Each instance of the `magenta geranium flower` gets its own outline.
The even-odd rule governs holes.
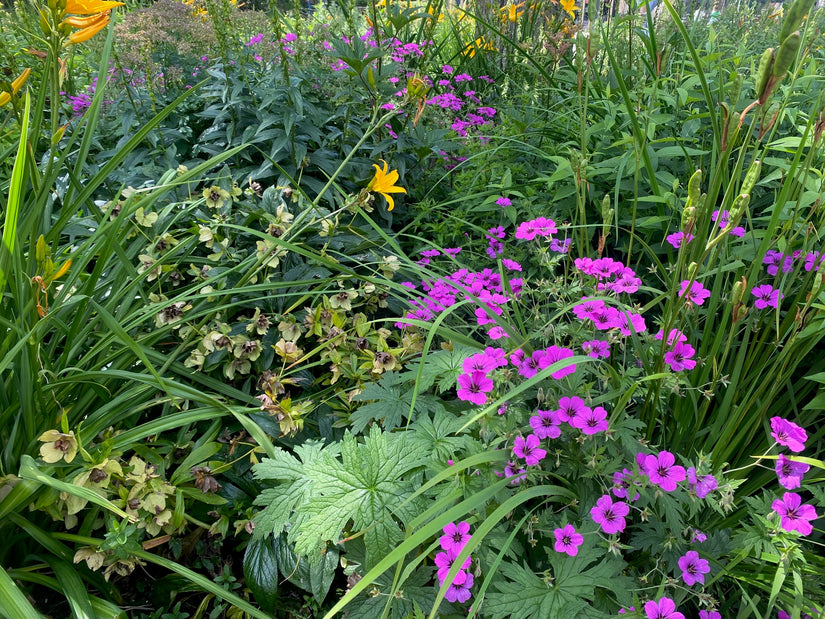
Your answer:
[[[672,346],[675,342],[682,343],[686,343],[688,338],[680,330],[676,329],[672,329],[668,335],[667,344],[668,346]],[[664,336],[663,330],[660,329],[658,333],[655,335],[655,339],[662,340]]]
[[[675,464],[675,458],[673,454],[666,451],[661,451],[658,456],[648,455],[645,459],[645,471],[652,483],[659,486],[664,490],[669,492],[676,489],[677,483],[686,479],[686,472],[684,467]]]
[[[594,312],[590,317],[597,329],[606,331],[624,326],[625,322],[619,310],[614,307],[603,307],[600,311]]]
[[[561,434],[560,426],[561,420],[557,412],[549,410],[536,410],[537,414],[530,417],[529,423],[533,430],[534,435],[540,439],[549,438],[553,439],[558,438]]]
[[[686,585],[691,586],[697,582],[704,584],[705,580],[704,575],[710,572],[710,567],[707,560],[700,558],[698,552],[694,551],[689,551],[678,560],[678,565],[682,572],[682,577]]]
[[[580,414],[571,417],[569,422],[570,426],[581,430],[584,434],[589,435],[608,430],[607,413],[603,407],[598,406],[593,409],[587,408]]]
[[[539,359],[539,368],[545,369],[555,363],[564,359],[575,356],[573,350],[552,345],[543,351],[536,351],[545,353]],[[570,374],[574,373],[577,365],[573,364],[565,367],[551,374],[552,379],[558,380]]]
[[[780,453],[775,469],[778,476],[780,485],[789,490],[801,487],[802,476],[809,471],[810,466],[807,464],[790,460]]]
[[[640,493],[636,492],[634,497],[630,500],[629,496],[629,492],[631,485],[629,480],[633,475],[632,471],[626,468],[621,471],[617,471],[613,473],[613,487],[611,490],[616,497],[634,501],[640,497]]]
[[[699,610],[699,619],[722,619],[721,614],[715,611]]]
[[[459,571],[450,585],[445,594],[445,599],[451,602],[464,603],[472,596],[470,589],[472,588],[474,578],[471,572]]]
[[[439,584],[443,584],[450,570],[457,559],[457,555],[450,552],[442,551],[444,552],[437,553],[434,560],[435,565],[438,567],[437,575],[439,580]],[[472,560],[470,556],[468,556],[461,567],[462,570],[466,570],[470,568]]]
[[[603,495],[597,502],[590,512],[592,518],[602,529],[606,534],[613,534],[622,532],[626,527],[626,522],[624,517],[629,513],[629,508],[626,503],[621,502],[613,503],[612,498],[608,495]]]
[[[691,234],[686,234],[681,231],[668,235],[666,238],[667,242],[671,244],[676,249],[680,248],[683,244],[687,244],[695,237]]]
[[[685,619],[684,615],[676,610],[676,606],[673,600],[666,597],[664,597],[657,601],[649,601],[644,605],[644,610],[648,619]]]
[[[803,535],[809,535],[812,531],[812,526],[810,521],[817,519],[818,517],[813,506],[806,504],[802,504],[800,495],[788,492],[784,494],[782,500],[778,499],[773,502],[772,507],[773,511],[779,514],[781,518],[781,527],[787,531],[797,531]]]
[[[559,418],[562,422],[569,422],[572,417],[579,415],[583,415],[585,411],[590,409],[585,404],[584,400],[576,396],[568,397],[566,396],[559,399],[558,403],[559,407],[555,412],[558,414]]]
[[[576,556],[578,552],[578,548],[583,542],[583,536],[577,532],[572,525],[568,524],[561,528],[554,529],[554,534],[556,539],[554,547],[557,552],[568,554],[570,556]]]
[[[465,374],[471,374],[474,372],[480,372],[486,375],[488,373],[497,367],[496,363],[497,363],[496,359],[491,357],[485,353],[478,353],[464,359],[462,363],[462,369]]]
[[[514,442],[513,453],[516,457],[525,459],[526,465],[531,466],[536,465],[545,457],[547,452],[539,447],[540,439],[536,436],[530,433],[526,438],[519,436],[515,438]]]
[[[779,290],[774,288],[768,284],[764,284],[753,288],[750,292],[757,298],[753,305],[758,309],[764,309],[768,307],[778,308],[779,301],[784,297]]]
[[[664,356],[664,360],[674,372],[693,369],[696,365],[696,361],[692,358],[695,353],[693,347],[686,343],[677,342],[670,351],[666,352]]]
[[[700,283],[696,281],[691,282],[688,280],[681,281],[681,287],[678,293],[679,297],[687,296],[687,301],[696,305],[702,305],[706,299],[710,297],[711,293]],[[690,283],[690,289],[687,288]]]
[[[492,391],[494,387],[493,381],[482,372],[473,372],[469,374],[462,374],[457,377],[457,381],[459,386],[457,393],[458,398],[465,401],[469,401],[479,406],[486,403],[486,393]]]
[[[772,432],[771,435],[777,443],[788,448],[792,451],[798,453],[804,450],[804,444],[807,439],[807,434],[805,430],[796,424],[786,420],[777,416],[770,419]]]
[[[583,297],[582,302],[573,307],[572,311],[579,320],[592,320],[594,315],[598,312],[600,312],[606,308],[605,304],[602,300],[590,299]]]
[[[622,334],[629,337],[633,333],[640,334],[646,332],[646,324],[643,315],[625,311],[619,314],[620,317],[618,327]]]
[[[466,522],[450,523],[443,528],[443,534],[439,539],[440,546],[445,551],[455,557],[460,553],[467,541],[471,538],[470,531],[470,523]]]
[[[690,487],[691,491],[695,493],[698,498],[703,499],[712,491],[718,487],[718,483],[714,476],[710,475],[697,475],[694,467],[689,467],[686,472],[686,477]]]
[[[582,343],[582,349],[584,353],[593,358],[608,358],[610,355],[610,346],[608,342],[603,340],[589,340]]]
[[[508,482],[512,485],[516,485],[527,479],[527,473],[525,469],[521,468],[516,468],[516,466],[513,462],[509,462],[505,465],[504,476],[512,479]]]

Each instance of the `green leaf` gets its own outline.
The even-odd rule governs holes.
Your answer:
[[[316,555],[325,551],[327,542],[337,543],[350,520],[354,531],[363,532],[367,549],[367,563],[369,567],[389,553],[404,536],[396,520],[409,514],[409,509],[400,509],[399,505],[416,489],[407,475],[422,464],[421,458],[410,449],[405,435],[384,433],[374,426],[362,444],[350,433],[346,433],[341,444],[341,460],[327,452],[304,466],[306,476],[311,482],[309,499],[295,509],[303,515],[300,525],[291,527],[289,535],[299,554]]]
[[[506,580],[493,583],[498,592],[489,593],[485,602],[485,610],[492,618],[539,619],[546,617],[604,617],[611,616],[591,607],[597,586],[613,589],[625,588],[626,583],[619,576],[624,564],[617,559],[605,559],[601,551],[583,546],[575,557],[549,550],[551,567],[547,578],[542,578],[527,568],[513,563],[502,563],[501,572]]]
[[[41,619],[42,617],[31,604],[21,590],[16,586],[14,582],[2,566],[0,566],[0,614],[10,618],[21,619]]]
[[[429,454],[431,459],[438,461],[444,461],[453,457],[456,453],[466,449],[472,441],[469,436],[463,435],[462,427],[463,423],[461,419],[445,411],[441,410],[436,412],[431,419],[429,415],[423,415],[417,418],[416,422],[410,426],[410,435],[411,449],[417,453]]]
[[[372,420],[383,420],[383,426],[385,430],[391,430],[400,426],[404,414],[409,412],[412,402],[412,390],[403,393],[399,385],[403,382],[398,374],[394,372],[386,372],[378,383],[367,384],[362,392],[353,398],[356,401],[374,400],[374,402],[361,406],[351,414],[349,419],[353,433],[361,433]]]
[[[278,551],[281,544],[281,536],[269,536],[262,539],[253,538],[249,543],[244,554],[243,567],[245,582],[250,589],[256,601],[264,611],[271,613],[275,611],[278,598]]]
[[[307,591],[311,592],[318,603],[322,603],[328,592],[338,566],[339,552],[337,548],[330,548],[320,556],[311,557],[309,561],[306,557],[300,557],[296,554],[292,545],[288,544],[282,535],[280,544],[278,548],[279,564],[282,575],[295,585]]]

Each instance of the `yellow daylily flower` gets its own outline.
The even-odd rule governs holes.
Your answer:
[[[575,18],[575,11],[579,9],[576,7],[575,0],[560,0],[561,8],[571,16],[571,18]]]
[[[26,68],[11,84],[11,93],[5,92],[0,93],[0,106],[4,105],[10,101],[12,94],[17,94],[28,78],[31,72],[31,68]]]
[[[509,4],[499,10],[502,12],[502,21],[516,22],[518,18],[522,16],[524,12],[522,9],[525,3],[523,2],[517,4]]]
[[[386,161],[382,160],[383,166],[383,170],[376,164],[372,164],[376,171],[375,175],[366,188],[370,191],[381,194],[388,201],[388,211],[392,211],[394,207],[394,200],[390,194],[395,193],[406,193],[406,189],[395,185],[399,178],[399,174],[397,170],[388,171],[388,165]]]

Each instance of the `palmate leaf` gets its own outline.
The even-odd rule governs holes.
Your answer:
[[[592,606],[597,585],[616,590],[623,588],[627,589],[625,580],[619,576],[624,564],[617,559],[605,559],[590,548],[582,548],[575,558],[549,549],[551,566],[550,577],[546,580],[526,567],[510,562],[503,563],[500,570],[505,579],[493,583],[498,592],[490,592],[484,602],[484,613],[494,618],[537,619],[548,617],[562,617],[574,619],[607,617],[611,615]]]
[[[332,458],[339,453],[337,443],[326,447],[319,441],[308,441],[294,449],[298,458],[281,449],[277,450],[274,458],[268,458],[253,467],[254,476],[258,479],[267,479],[283,481],[275,488],[266,489],[255,499],[254,504],[266,506],[255,518],[256,525],[253,536],[258,539],[271,534],[278,537],[289,521],[296,524],[293,512],[311,495],[311,480],[306,477],[304,466],[326,455]]]
[[[354,532],[364,531],[368,567],[390,552],[404,536],[395,518],[404,518],[406,510],[399,509],[400,504],[415,491],[409,475],[424,462],[408,445],[405,435],[384,433],[374,426],[362,444],[350,432],[346,433],[341,444],[341,460],[327,453],[305,466],[305,473],[312,485],[309,499],[299,508],[306,516],[301,525],[290,530],[290,539],[295,542],[296,552],[311,555],[322,551],[328,541],[337,542],[350,520]]]
[[[409,415],[412,405],[416,387],[406,388],[402,387],[405,381],[399,374],[392,372],[386,372],[378,383],[368,384],[361,393],[354,397],[355,401],[376,400],[360,407],[349,416],[352,432],[361,433],[372,420],[380,420],[384,429],[388,431],[400,427],[403,417]],[[421,414],[443,410],[443,406],[438,398],[430,395],[418,395],[415,400],[414,412]]]

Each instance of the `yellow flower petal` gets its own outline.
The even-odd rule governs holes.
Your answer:
[[[389,171],[387,161],[381,160],[383,164],[383,169],[376,164],[372,164],[376,171],[375,175],[368,185],[368,190],[382,195],[387,200],[388,206],[388,210],[392,211],[394,207],[394,201],[390,194],[395,193],[406,193],[406,189],[395,185],[399,178],[399,174],[397,170]]]
[[[69,38],[69,43],[74,44],[80,43],[88,40],[91,38],[106,26],[110,20],[109,21],[108,13],[103,20],[88,27],[71,34]]]

